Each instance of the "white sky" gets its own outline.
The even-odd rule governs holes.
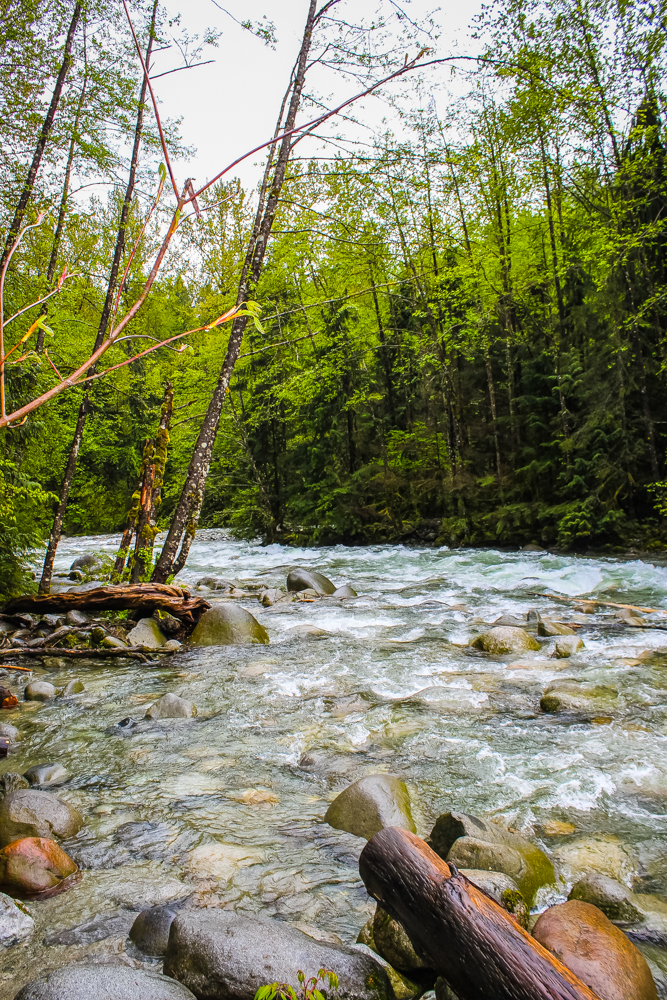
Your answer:
[[[177,180],[182,184],[185,170],[195,178],[197,188],[242,153],[270,138],[301,39],[309,0],[275,0],[265,5],[256,0],[220,0],[221,4],[237,19],[259,21],[264,13],[276,26],[277,42],[275,51],[237,25],[210,0],[189,0],[186,6],[176,0],[165,0],[170,15],[181,13],[181,25],[191,33],[201,34],[207,26],[223,32],[218,48],[207,48],[201,59],[215,58],[215,63],[165,76],[153,83],[164,115],[182,118],[181,133],[184,142],[197,150],[189,164],[179,166]],[[447,0],[436,10],[427,0],[403,0],[402,5],[412,20],[419,21],[431,13],[440,27],[435,55],[478,52],[479,43],[470,39],[469,23],[481,7],[480,0]],[[360,88],[354,80],[330,73],[315,79],[322,97],[336,105]],[[373,129],[384,129],[383,118],[393,114],[382,98],[367,98],[350,112]],[[370,17],[379,5],[389,13],[396,8],[391,0],[344,0],[334,11],[349,20],[365,15]],[[244,185],[254,185],[260,175],[262,154],[257,154],[229,175],[240,176]],[[445,66],[428,70],[427,91],[433,90],[439,105],[448,98],[437,91],[450,79],[449,69]],[[157,55],[153,73],[162,72],[180,63],[176,49]],[[368,129],[342,124],[344,132],[359,139],[371,138]],[[313,140],[305,140],[300,155],[316,153],[317,147]],[[322,128],[326,135],[333,133],[329,122]],[[417,55],[414,46],[408,55]]]

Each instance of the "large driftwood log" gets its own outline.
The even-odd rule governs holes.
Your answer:
[[[204,611],[212,606],[201,597],[191,597],[188,591],[181,588],[162,584],[137,584],[125,586],[108,585],[82,592],[67,592],[59,594],[29,595],[14,598],[8,602],[5,608],[7,613],[26,612],[38,614],[63,613],[74,609],[86,612],[96,612],[106,610],[139,610],[149,616],[157,609],[167,611],[185,624],[194,625]]]
[[[524,930],[490,897],[435,854],[422,839],[399,827],[388,827],[376,834],[365,847],[359,860],[359,871],[368,891],[406,930],[416,949],[463,1000],[600,1000],[591,990]]]

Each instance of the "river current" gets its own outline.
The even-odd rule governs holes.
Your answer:
[[[66,893],[27,906],[37,926],[32,941],[0,955],[0,1000],[11,998],[22,983],[51,968],[88,957],[151,966],[127,939],[127,930],[141,907],[186,899],[189,905],[217,905],[287,920],[324,939],[352,943],[373,909],[358,875],[357,860],[364,841],[322,823],[328,804],[343,788],[361,776],[381,772],[398,776],[408,783],[418,834],[426,836],[438,814],[453,809],[495,819],[534,839],[558,861],[561,882],[538,897],[538,908],[565,898],[575,875],[577,845],[591,836],[608,845],[626,883],[641,891],[667,895],[667,630],[631,628],[619,622],[612,606],[585,615],[543,593],[667,609],[667,568],[649,561],[486,550],[423,549],[388,546],[289,549],[230,540],[223,531],[201,531],[180,580],[193,587],[205,574],[270,586],[283,585],[290,565],[319,569],[337,585],[351,583],[359,597],[261,607],[253,597],[240,601],[268,630],[271,645],[214,647],[180,652],[155,666],[132,661],[70,661],[59,671],[34,670],[60,687],[74,677],[84,682],[84,693],[44,704],[29,702],[2,716],[21,730],[21,742],[0,770],[23,771],[32,764],[58,761],[72,776],[56,793],[81,810],[86,825],[76,838],[62,845],[84,868],[82,882]],[[468,643],[502,614],[525,615],[529,610],[580,624],[585,648],[569,659],[552,659],[554,639],[544,639],[539,652],[499,658],[473,653]],[[566,677],[612,687],[618,693],[604,713],[545,714],[539,700],[547,686]],[[143,721],[146,706],[170,690],[197,704],[195,720]],[[57,555],[56,572],[66,572],[75,556],[92,551],[115,552],[118,537],[65,539]],[[645,946],[658,979],[667,963],[661,946]],[[667,626],[667,617],[653,613],[645,621]],[[129,715],[139,723],[130,729],[116,726]],[[326,631],[324,637],[308,634],[307,625]]]

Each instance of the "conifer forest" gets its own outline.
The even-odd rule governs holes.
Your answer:
[[[188,37],[186,21],[174,28],[160,4],[6,0],[1,11],[2,415],[0,419],[0,589],[6,596],[40,584],[40,572],[26,578],[26,566],[50,541],[40,589],[47,591],[59,537],[122,531],[138,506],[143,463],[153,460],[155,503],[135,578],[165,581],[179,570],[198,527],[223,527],[242,538],[297,544],[409,542],[455,546],[535,544],[570,551],[660,550],[665,544],[667,162],[665,140],[665,38],[662,7],[639,0],[494,0],[470,24],[471,55],[458,56],[443,34],[387,3],[359,24],[337,3],[303,5],[307,30],[283,100],[276,96],[276,132],[254,158],[264,158],[263,177],[254,188],[242,185],[232,167],[207,187],[186,182],[189,152],[150,72],[155,53],[170,44],[183,65],[223,56],[232,34]],[[392,112],[354,141],[336,141],[332,122],[359,119],[377,95]],[[267,19],[234,28],[256,33],[259,68],[264,45],[279,44]],[[310,85],[312,69],[320,63],[335,77],[335,98]],[[153,551],[152,537],[168,529],[163,553]],[[367,99],[331,111],[367,90]]]

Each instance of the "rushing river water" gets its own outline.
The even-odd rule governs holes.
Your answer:
[[[563,882],[538,900],[541,906],[567,895],[582,838],[598,837],[626,882],[646,892],[667,894],[667,706],[667,630],[630,628],[617,622],[613,607],[585,615],[534,593],[543,591],[667,609],[667,569],[646,561],[473,550],[419,549],[390,546],[289,549],[231,541],[221,532],[201,532],[181,579],[191,585],[206,574],[282,586],[290,564],[317,568],[338,584],[350,582],[360,596],[262,608],[254,598],[241,601],[267,628],[271,644],[182,651],[157,666],[125,661],[68,661],[67,670],[34,672],[59,686],[76,677],[85,683],[85,693],[45,704],[27,703],[2,717],[20,727],[21,742],[1,770],[21,771],[40,762],[59,761],[73,776],[57,793],[79,809],[87,822],[78,837],[62,845],[85,868],[81,883],[66,893],[28,906],[37,924],[32,943],[7,950],[0,960],[0,998],[11,998],[22,983],[50,968],[90,956],[151,965],[126,939],[127,929],[142,906],[189,898],[188,905],[217,905],[278,917],[335,940],[352,943],[373,909],[358,875],[357,858],[363,842],[322,823],[328,804],[345,786],[363,775],[382,772],[402,777],[409,786],[418,833],[426,836],[439,813],[452,809],[493,817],[535,839],[559,861]],[[493,658],[465,649],[470,640],[503,613],[524,614],[530,609],[580,622],[585,649],[570,659],[551,659],[554,640],[546,639],[539,653]],[[613,687],[618,694],[601,714],[548,715],[540,710],[540,697],[549,684],[567,677]],[[146,706],[170,690],[196,703],[200,715],[194,720],[142,721]],[[65,572],[74,557],[86,551],[115,551],[117,538],[67,539],[59,549],[56,571]],[[298,625],[315,625],[328,634],[318,639],[291,630]],[[555,819],[575,826],[569,836],[553,836]],[[645,954],[666,968],[661,947],[651,946]],[[129,715],[139,723],[128,731],[115,724]]]

